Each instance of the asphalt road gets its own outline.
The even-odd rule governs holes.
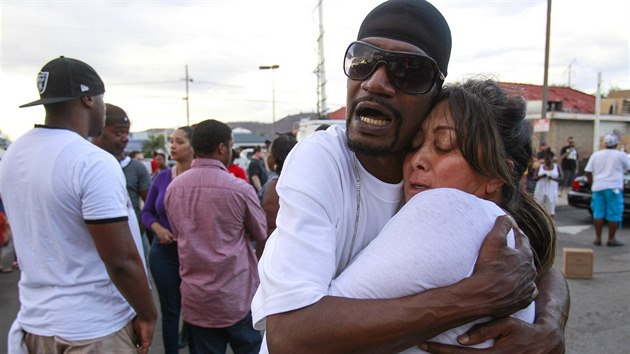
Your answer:
[[[562,251],[564,247],[577,248],[589,248],[594,250],[594,270],[592,279],[567,279],[571,298],[571,305],[568,324],[565,333],[568,354],[593,354],[597,353],[630,354],[630,220],[626,219],[623,226],[617,233],[617,239],[626,244],[622,247],[593,246],[594,230],[591,224],[592,220],[589,213],[583,209],[577,209],[570,206],[559,207],[556,217],[559,234],[559,239],[556,255],[556,265],[562,267]],[[606,240],[608,230],[605,226],[602,239]]]
[[[606,246],[600,247],[592,245],[594,234],[591,218],[587,211],[560,204],[557,210],[556,220],[559,236],[555,264],[562,269],[562,251],[564,247],[579,248],[589,248],[594,250],[594,275],[592,279],[567,279],[571,296],[571,306],[569,319],[565,333],[568,354],[592,354],[597,353],[620,354],[630,354],[630,220],[617,232],[618,239],[627,244],[622,247],[611,248]],[[6,334],[19,308],[17,289],[18,271],[7,274],[0,274],[0,353],[6,353]],[[150,353],[159,353],[163,352],[159,323]],[[11,250],[4,247],[0,263],[7,266],[12,260]],[[188,353],[186,348],[179,353]]]

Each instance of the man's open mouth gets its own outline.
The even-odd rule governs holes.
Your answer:
[[[390,117],[382,112],[376,109],[370,108],[360,108],[357,112],[358,119],[362,122],[367,124],[379,126],[383,126],[392,121]]]

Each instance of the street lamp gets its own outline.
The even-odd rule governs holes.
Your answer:
[[[279,65],[264,65],[259,67],[260,70],[271,70],[272,72],[272,140],[275,135],[276,131],[275,126],[275,69],[279,69]]]

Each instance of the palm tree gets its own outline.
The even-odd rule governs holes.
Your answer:
[[[157,135],[149,135],[147,140],[143,144],[142,150],[145,156],[153,156],[153,153],[159,150],[165,151],[165,138],[163,134]]]

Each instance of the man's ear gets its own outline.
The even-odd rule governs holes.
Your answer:
[[[226,150],[227,146],[225,143],[220,143],[218,147],[218,151],[217,152],[222,156],[226,154]]]
[[[87,108],[92,108],[94,104],[94,100],[92,96],[84,95],[85,96],[80,96],[79,98],[82,104]]]

